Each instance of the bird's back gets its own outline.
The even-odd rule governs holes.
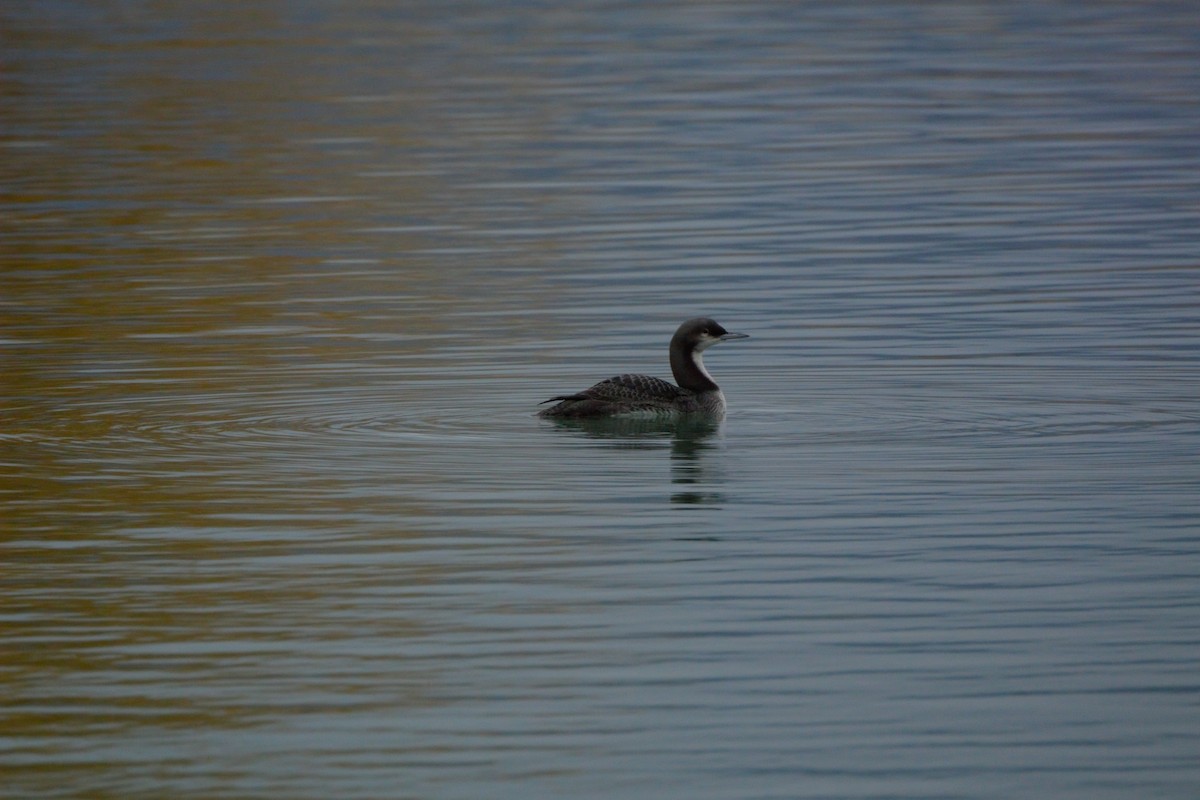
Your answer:
[[[547,417],[587,417],[639,413],[669,414],[694,410],[693,394],[657,377],[633,374],[622,374],[600,382],[577,394],[557,396],[546,402],[560,401],[555,405],[542,411],[538,416]]]

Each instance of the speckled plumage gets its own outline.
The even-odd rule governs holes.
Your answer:
[[[709,318],[699,318],[683,323],[671,341],[671,366],[679,386],[652,376],[633,374],[621,374],[600,382],[578,393],[553,397],[545,403],[556,402],[554,406],[540,412],[539,416],[546,418],[582,418],[626,415],[723,414],[725,407],[724,397],[717,385],[703,368],[699,352],[713,344],[727,339],[744,338],[743,334],[730,333]]]
[[[571,395],[556,396],[545,402],[561,401],[556,405],[541,412],[542,417],[581,417],[640,413],[659,414],[682,413],[699,410],[694,394],[656,377],[633,374],[621,374],[600,382],[581,392]]]

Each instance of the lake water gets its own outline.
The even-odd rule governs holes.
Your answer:
[[[17,3],[0,10],[0,633],[0,765],[7,798],[140,798],[1196,798],[1200,789],[1200,14],[1193,3],[383,3]],[[665,345],[679,321],[701,313],[752,336],[706,354],[731,406],[723,425],[558,425],[533,417],[538,402],[625,370],[669,377]]]

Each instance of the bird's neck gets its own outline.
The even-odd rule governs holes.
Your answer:
[[[696,393],[716,391],[719,387],[704,367],[701,354],[698,350],[672,347],[670,354],[670,360],[673,376],[680,387]]]

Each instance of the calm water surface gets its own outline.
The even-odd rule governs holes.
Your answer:
[[[1200,785],[1200,16],[1193,4],[364,3],[19,3],[0,9],[0,505],[0,768],[13,798],[1013,798],[1196,798]],[[538,401],[624,370],[667,376],[666,341],[681,319],[703,313],[752,336],[707,354],[732,408],[723,426],[560,426],[532,417]]]

